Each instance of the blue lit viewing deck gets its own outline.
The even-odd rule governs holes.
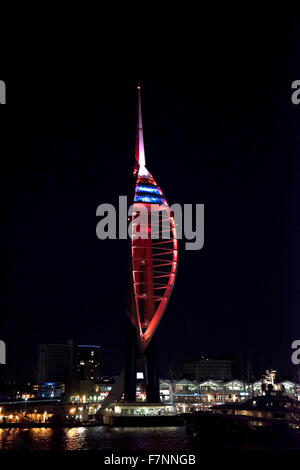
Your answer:
[[[156,187],[143,185],[137,185],[136,190],[137,193],[148,193],[161,195],[162,193],[160,189]]]
[[[142,195],[136,195],[135,198],[135,202],[154,203],[161,204],[165,204],[165,199],[161,197],[156,196]]]

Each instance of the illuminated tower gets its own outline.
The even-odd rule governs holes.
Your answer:
[[[133,211],[129,219],[130,243],[129,288],[127,316],[127,345],[125,374],[124,395],[125,401],[135,401],[136,395],[136,378],[137,366],[143,368],[146,388],[147,401],[154,403],[160,401],[159,392],[159,380],[156,361],[155,332],[164,313],[174,285],[177,266],[178,249],[174,219],[163,193],[152,176],[146,168],[141,107],[141,98],[140,85],[138,85],[138,107],[135,158],[135,163],[133,173]]]

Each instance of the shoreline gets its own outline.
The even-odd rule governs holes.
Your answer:
[[[97,423],[3,423],[0,424],[0,429],[10,429],[8,428],[17,429],[40,428],[67,428],[84,427],[88,428],[89,427],[93,427],[102,426],[104,425],[100,422],[95,422]]]

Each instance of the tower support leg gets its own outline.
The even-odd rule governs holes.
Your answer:
[[[127,333],[126,337],[127,341],[126,346],[126,357],[125,368],[124,391],[124,397],[125,401],[134,402],[136,401],[136,369],[138,349],[136,334],[136,330],[128,318],[126,320],[126,327]]]
[[[145,368],[146,390],[146,396],[147,402],[152,403],[160,403],[160,399],[159,378],[157,365],[156,350],[156,346],[155,337],[153,337],[150,342],[144,354],[145,358]]]

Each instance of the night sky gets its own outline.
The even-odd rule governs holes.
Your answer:
[[[201,251],[186,251],[180,242],[178,275],[169,305],[157,333],[161,375],[166,374],[171,364],[175,367],[183,360],[205,354],[250,359],[257,375],[268,366],[278,367],[282,376],[292,378],[297,371],[290,361],[292,340],[299,339],[300,279],[300,204],[299,125],[300,108],[291,103],[291,82],[299,78],[300,22],[298,15],[238,11],[234,18],[230,12],[182,14],[178,11],[166,14],[153,12],[138,22],[131,15],[100,13],[96,18],[91,12],[44,20],[30,24],[22,21],[22,15],[3,26],[1,33],[1,79],[7,83],[7,106],[1,108],[1,193],[1,235],[2,263],[0,338],[7,342],[7,367],[1,366],[0,373],[9,376],[34,376],[38,342],[72,338],[80,344],[100,344],[103,351],[103,374],[117,374],[123,368],[128,257],[127,240],[97,240],[96,235],[96,207],[103,202],[117,204],[119,195],[126,195],[134,156],[136,116],[136,81],[141,80],[145,146],[147,167],[162,188],[169,203],[205,203],[205,244]]]

